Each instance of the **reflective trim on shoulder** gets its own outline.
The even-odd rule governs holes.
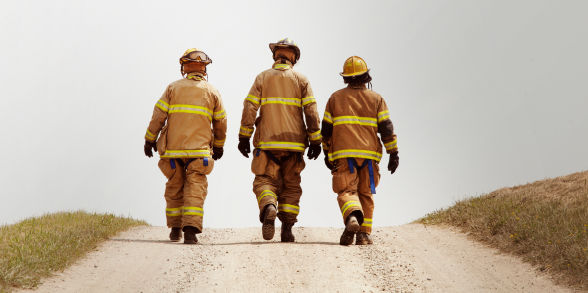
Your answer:
[[[347,201],[341,208],[342,215],[345,216],[346,211],[351,207],[359,207],[361,210],[361,205],[359,201]]]
[[[317,141],[322,139],[321,131],[319,130],[313,133],[309,133],[309,140],[313,141]]]
[[[331,124],[333,123],[333,122],[332,118],[331,113],[330,113],[326,111],[325,110],[323,120]]]
[[[147,129],[145,136],[146,140],[153,141],[156,139],[156,135],[152,133]]]
[[[210,157],[210,151],[208,150],[166,150],[164,154],[159,157],[164,158],[197,158]]]
[[[198,207],[183,207],[183,215],[190,215],[203,216],[204,211],[203,210],[202,208]]]
[[[384,144],[387,151],[392,150],[397,148],[397,139],[395,139],[392,141]]]
[[[299,206],[287,204],[279,204],[278,207],[278,211],[279,211],[296,214],[296,215],[299,214]]]
[[[262,149],[280,149],[297,150],[304,151],[306,146],[302,143],[292,142],[279,142],[273,141],[271,142],[260,142],[259,144],[259,148]]]
[[[344,149],[346,150],[342,150],[331,153],[329,153],[329,160],[332,161],[338,159],[350,157],[354,158],[358,158],[371,159],[376,161],[379,162],[382,156],[382,154],[377,152],[365,150],[353,149]]]
[[[172,217],[177,216],[181,216],[182,214],[182,207],[177,207],[179,208],[166,208],[166,216],[170,216]]]
[[[205,116],[209,118],[209,120],[212,120],[212,115],[213,111],[210,109],[205,107],[192,105],[182,104],[175,104],[170,106],[169,113],[189,113],[201,115]]]
[[[261,104],[260,103],[260,98],[250,94],[244,99],[247,101],[249,101],[257,105]]]
[[[316,103],[316,99],[312,96],[308,96],[308,97],[302,99],[302,105],[305,106],[314,102],[315,103]]]
[[[378,123],[383,121],[387,119],[389,119],[390,115],[389,116],[389,111],[387,110],[383,111],[378,113]]]
[[[301,100],[297,98],[289,98],[273,97],[269,97],[267,98],[262,98],[261,100],[261,104],[262,106],[268,104],[278,104],[289,105],[293,106],[302,107],[301,102]]]
[[[251,136],[253,132],[253,128],[245,127],[246,126],[241,126],[240,129],[239,134],[244,136],[249,137]]]
[[[377,120],[378,119],[369,117],[349,116],[338,116],[333,119],[334,123],[333,124],[334,126],[344,124],[357,124],[367,126],[377,127]]]
[[[213,116],[214,120],[220,120],[226,117],[226,113],[224,109],[223,110],[216,112],[214,112]]]
[[[167,113],[169,110],[169,104],[164,101],[160,99],[160,100],[157,101],[155,105],[156,107],[162,110],[162,111]]]
[[[372,227],[372,219],[370,218],[364,218],[364,221],[361,226],[368,227]]]
[[[273,197],[277,202],[277,196],[273,191],[269,190],[263,190],[262,192],[257,198],[258,203],[260,203],[263,198],[267,196]]]

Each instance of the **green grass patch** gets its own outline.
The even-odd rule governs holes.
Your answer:
[[[41,278],[49,276],[54,272],[62,270],[96,247],[101,242],[118,233],[134,226],[147,225],[144,221],[118,217],[110,214],[93,214],[80,211],[49,214],[39,217],[27,219],[12,225],[0,226],[0,291],[8,291],[14,288],[34,288],[39,284]]]
[[[432,213],[418,221],[424,224],[445,224],[456,226],[477,239],[503,251],[520,256],[526,261],[553,275],[556,281],[580,289],[588,289],[588,171],[557,178],[539,181],[526,185],[501,189],[483,196],[460,201],[450,208]]]

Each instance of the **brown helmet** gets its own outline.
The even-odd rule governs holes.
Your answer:
[[[278,48],[292,48],[295,52],[295,59],[294,63],[296,63],[300,57],[300,50],[298,46],[294,43],[294,41],[289,38],[284,38],[275,43],[271,43],[270,42],[269,47],[273,54],[275,54],[275,50]]]

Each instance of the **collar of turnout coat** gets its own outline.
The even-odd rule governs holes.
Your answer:
[[[280,70],[284,70],[291,69],[292,67],[292,63],[286,60],[285,59],[286,63],[283,63],[279,61],[274,62],[273,66],[271,67],[274,69]]]
[[[201,80],[205,79],[204,76],[204,74],[199,72],[190,72],[192,73],[188,73],[186,77],[188,79]]]

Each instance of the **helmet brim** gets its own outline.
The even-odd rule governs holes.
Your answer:
[[[345,74],[342,72],[340,72],[340,76],[344,77],[348,77],[357,76],[367,73],[371,70],[369,69],[365,70],[367,71],[358,72],[349,74]]]
[[[269,46],[270,49],[273,54],[277,47],[284,48],[290,48],[294,50],[295,51],[296,59],[297,61],[300,57],[300,50],[297,46],[293,45],[282,44],[278,43],[270,43]]]

